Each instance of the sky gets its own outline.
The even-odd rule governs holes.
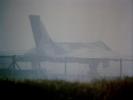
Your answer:
[[[26,51],[36,46],[35,45],[35,44],[31,27],[29,19],[29,15],[32,14],[36,15],[40,15],[44,25],[53,41],[58,42],[89,42],[102,41],[108,45],[113,51],[120,54],[124,56],[129,56],[133,55],[133,28],[132,30],[133,24],[133,4],[132,0],[0,0],[0,50],[22,50]]]

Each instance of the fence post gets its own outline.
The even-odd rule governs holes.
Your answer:
[[[67,59],[65,58],[64,64],[65,64],[64,68],[65,66],[65,73],[64,71],[65,75],[65,79],[67,79]]]
[[[120,57],[120,78],[122,78],[123,69],[121,68],[123,67],[122,64],[122,59]]]

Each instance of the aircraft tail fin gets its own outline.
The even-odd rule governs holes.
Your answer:
[[[32,29],[32,30],[34,37],[37,48],[38,47],[42,46],[43,44],[40,43],[53,43],[52,39],[49,37],[49,35],[41,21],[40,16],[38,15],[31,15],[29,16]]]
[[[29,16],[32,29],[33,34],[34,36],[34,38],[36,45],[37,52],[38,51],[41,53],[42,52],[49,55],[50,54],[55,54],[59,53],[57,54],[64,53],[64,49],[59,46],[55,43],[53,42],[48,33],[46,29],[42,23],[39,15],[31,15]]]

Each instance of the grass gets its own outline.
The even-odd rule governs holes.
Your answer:
[[[9,97],[13,99],[15,98],[20,99],[30,97],[30,99],[33,98],[48,100],[133,100],[133,78],[131,77],[126,77],[122,79],[107,80],[103,79],[104,80],[98,80],[94,82],[86,83],[71,83],[71,82],[52,80],[54,81],[46,80],[23,80],[17,81],[19,80],[0,79],[0,96],[5,98]]]

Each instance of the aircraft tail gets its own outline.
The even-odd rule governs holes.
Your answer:
[[[36,46],[40,46],[41,42],[46,43],[52,43],[53,42],[49,36],[48,33],[45,28],[40,19],[40,16],[38,15],[31,15],[29,16],[32,29],[32,30],[34,37],[36,45]]]
[[[35,44],[36,42],[36,47],[39,52],[42,52],[49,55],[49,54],[53,54],[64,53],[64,49],[60,47],[55,43],[54,43],[50,37],[49,36],[48,31],[47,33],[46,29],[42,23],[39,15],[31,15],[29,16],[32,29],[32,31],[34,36]]]

